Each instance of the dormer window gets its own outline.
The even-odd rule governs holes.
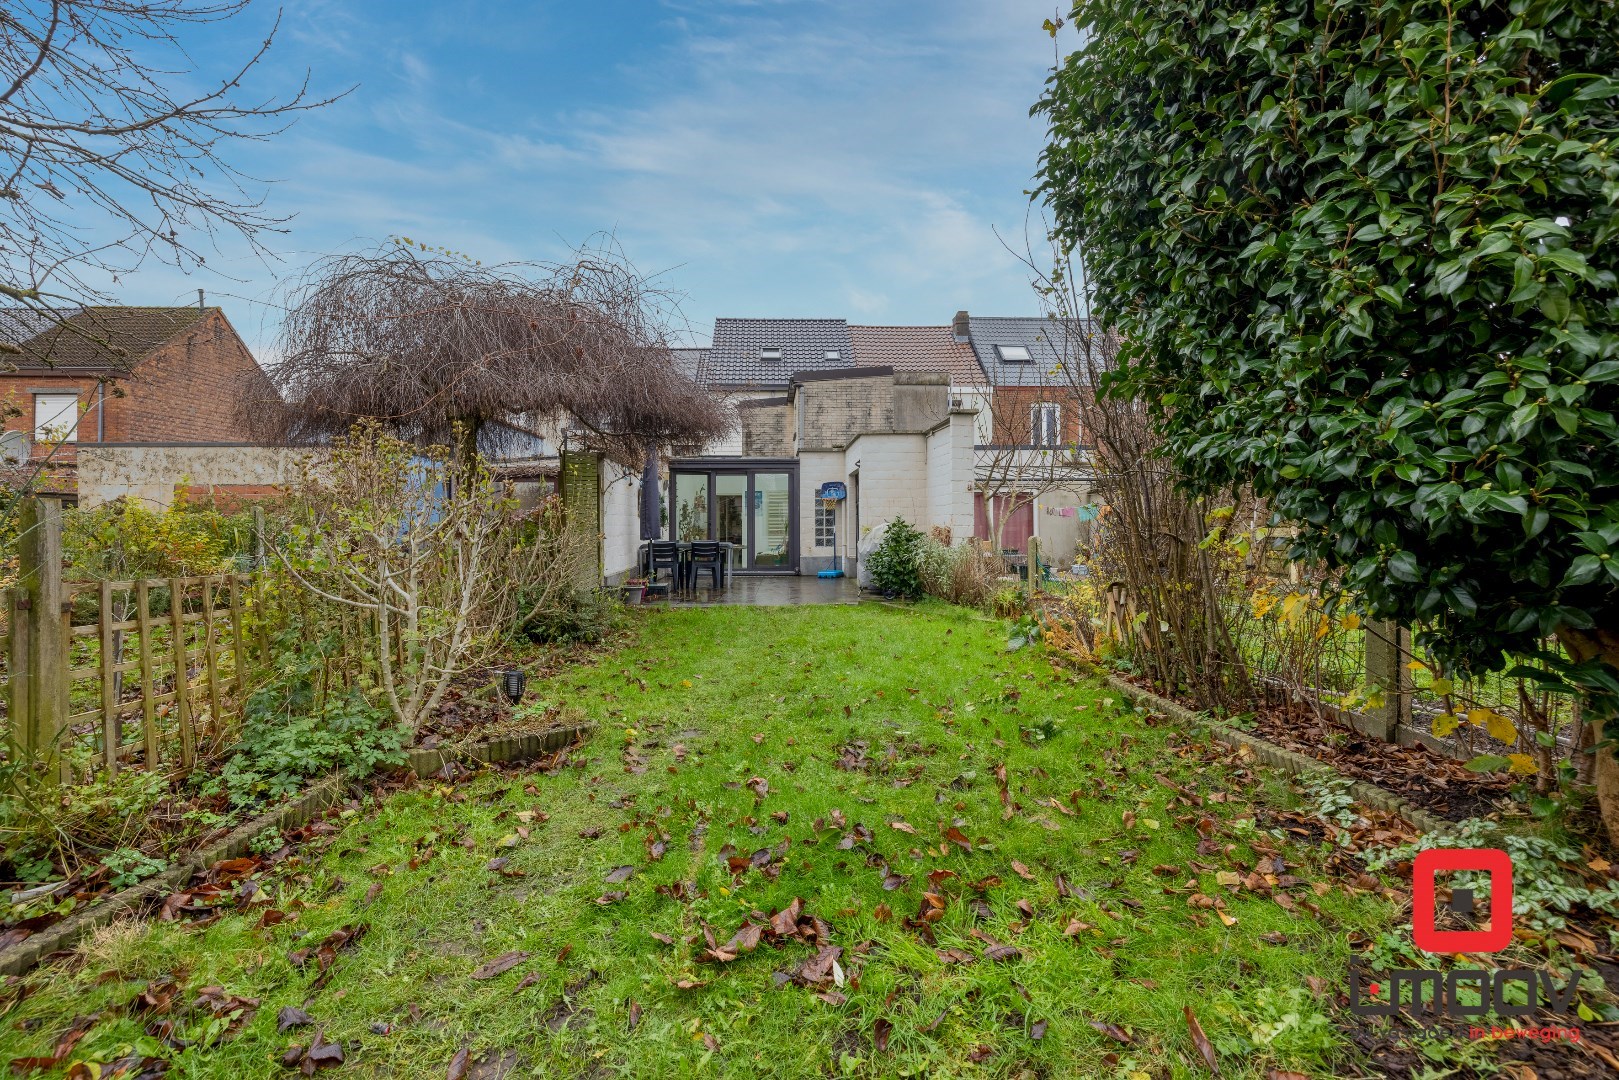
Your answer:
[[[997,345],[996,349],[1000,360],[1004,363],[1027,363],[1032,362],[1032,357],[1028,347],[1017,345]]]
[[[762,347],[759,351],[759,359],[762,361],[781,361],[783,358],[783,349],[780,347]]]
[[[841,360],[841,353],[837,350],[826,350],[823,354],[824,361],[837,361]]]

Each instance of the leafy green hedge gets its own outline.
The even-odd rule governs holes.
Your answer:
[[[1083,0],[1073,9],[1081,46],[1058,67],[1041,104],[1052,133],[1039,178],[1064,242],[1078,248],[1099,287],[1093,310],[1127,342],[1106,390],[1151,402],[1177,467],[1202,492],[1249,482],[1285,518],[1302,524],[1296,554],[1347,568],[1345,584],[1379,615],[1430,621],[1432,646],[1444,658],[1490,669],[1550,632],[1619,643],[1619,424],[1619,215],[1619,6],[1602,0],[1280,0],[1262,5],[1161,0]]]

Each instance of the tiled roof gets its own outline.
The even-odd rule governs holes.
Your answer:
[[[676,347],[669,350],[674,354],[676,369],[688,379],[701,385],[706,384],[710,349],[698,347]]]
[[[849,327],[844,319],[753,319],[719,318],[715,323],[713,344],[708,351],[708,382],[713,385],[737,387],[786,387],[795,372],[832,370],[855,366]],[[761,360],[762,349],[781,349],[781,360]],[[836,351],[838,359],[828,360],[825,355]]]
[[[109,307],[76,308],[58,312],[58,321],[23,308],[0,308],[0,340],[20,347],[21,355],[7,353],[4,358],[21,370],[37,371],[60,369],[107,371],[126,371],[142,358],[214,310],[195,307]]]
[[[1089,320],[1071,320],[1066,322],[1044,317],[990,317],[970,316],[969,321],[971,344],[980,363],[994,385],[1058,385],[1069,381],[1062,369],[1065,356],[1074,356],[1073,343],[1065,341],[1066,333],[1090,333]],[[1006,362],[997,346],[1020,346],[1027,349],[1031,358],[1030,362]]]
[[[929,371],[948,373],[953,385],[973,385],[985,382],[985,376],[969,344],[956,341],[950,326],[849,326],[855,361],[862,366],[879,365],[905,371]]]

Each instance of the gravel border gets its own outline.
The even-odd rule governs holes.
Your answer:
[[[239,826],[226,835],[194,851],[172,867],[129,888],[96,901],[0,953],[0,976],[20,975],[51,954],[72,947],[87,934],[152,901],[159,900],[182,888],[195,874],[221,861],[243,856],[253,840],[267,829],[283,831],[306,824],[340,801],[346,783],[340,772],[317,782],[296,799]],[[527,760],[564,747],[593,727],[585,725],[452,747],[410,751],[406,767],[420,778],[430,777],[450,761],[474,761],[490,763]]]
[[[1339,772],[1326,763],[1249,734],[1204,713],[1200,713],[1138,686],[1112,673],[1098,670],[1104,682],[1130,700],[1163,713],[1185,725],[1206,728],[1216,740],[1235,748],[1246,747],[1260,760],[1291,775],[1299,776],[1342,777]],[[1454,824],[1413,804],[1391,791],[1365,781],[1354,780],[1348,792],[1355,800],[1369,806],[1397,814],[1422,833],[1448,833],[1454,829]]]

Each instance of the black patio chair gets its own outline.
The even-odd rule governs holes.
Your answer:
[[[673,541],[650,541],[648,549],[648,558],[649,580],[656,580],[658,571],[665,568],[669,570],[672,585],[680,583],[680,554],[678,544]]]
[[[726,575],[725,554],[718,541],[693,541],[691,545],[688,566],[689,586],[694,589],[699,571],[706,571],[712,574],[713,588],[719,589]]]

